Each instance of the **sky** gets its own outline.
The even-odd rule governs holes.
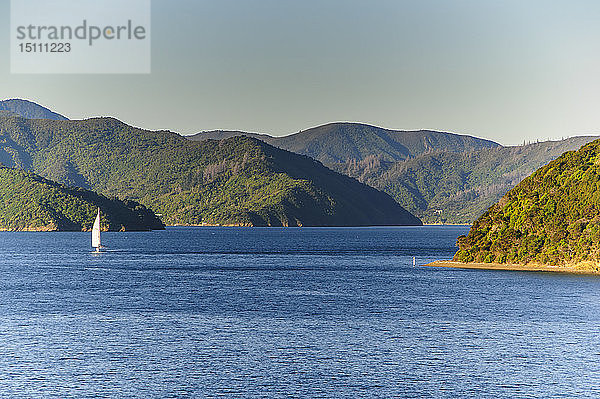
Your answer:
[[[110,115],[136,126],[151,129],[166,129],[186,134],[215,129],[239,130],[284,135],[333,121],[356,121],[394,129],[431,129],[484,137],[506,145],[580,135],[600,133],[600,1],[568,1],[396,0],[152,0],[151,74],[123,75],[106,74],[24,75],[10,73],[9,29],[0,30],[0,94],[0,98],[27,98],[73,119]],[[10,0],[0,0],[0,25],[7,27],[10,22]]]

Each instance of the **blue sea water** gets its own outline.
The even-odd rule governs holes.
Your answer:
[[[170,228],[163,232],[103,234],[108,250],[98,255],[90,253],[88,233],[0,233],[0,398],[178,398],[183,397],[286,398],[459,398],[463,397],[502,398],[600,397],[600,277],[556,274],[412,267],[413,255],[419,265],[453,256],[456,236],[468,232],[468,227],[452,226],[384,228]]]

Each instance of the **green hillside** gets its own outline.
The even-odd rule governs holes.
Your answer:
[[[424,130],[414,131],[401,131],[386,129],[359,123],[331,123],[281,137],[274,137],[266,135],[233,131],[216,131],[200,133],[187,138],[197,141],[202,141],[208,139],[219,139],[242,135],[259,139],[279,148],[309,156],[322,162],[328,166],[332,164],[354,160],[360,161],[370,156],[375,156],[384,161],[392,161],[403,160],[426,153],[439,151],[458,152],[499,147],[500,145],[491,141],[464,135]]]
[[[460,153],[441,152],[422,155],[409,160],[392,163],[383,161],[376,157],[369,157],[362,161],[352,161],[332,166],[335,170],[353,177],[389,194],[405,208],[428,223],[461,223],[470,224],[501,198],[504,194],[537,169],[560,156],[564,152],[577,149],[597,137],[576,137],[560,141],[537,143],[512,147],[500,147]]]
[[[565,152],[577,149],[597,137],[576,137],[560,141],[551,141],[511,147],[505,147],[493,142],[472,137],[434,131],[395,131],[362,124],[350,123],[332,123],[287,136],[279,137],[236,131],[218,131],[204,132],[187,138],[197,141],[228,138],[244,135],[262,140],[280,148],[310,156],[324,163],[331,168],[387,193],[406,209],[427,223],[457,223],[470,224],[524,178]]]
[[[218,141],[192,142],[172,132],[155,132],[134,128],[111,118],[98,118],[81,121],[28,120],[15,117],[2,117],[0,121],[0,161],[7,165],[27,169],[58,182],[92,189],[105,195],[138,201],[159,213],[167,224],[292,225],[326,226],[331,225],[383,225],[420,224],[419,220],[402,208],[388,195],[328,169],[307,157],[280,150],[252,138],[239,137]]]
[[[591,262],[597,267],[600,257],[600,140],[596,140],[575,152],[568,152],[546,166],[541,168],[510,191],[475,222],[468,235],[458,239],[459,249],[454,258],[456,261],[467,262],[528,263],[533,262],[558,265],[585,262]]]
[[[161,229],[165,227],[152,212],[139,204],[132,202],[124,202],[114,199],[110,199],[81,188],[69,188],[42,178],[30,172],[0,166],[0,230],[14,230],[75,231],[90,230],[96,216],[98,206],[102,210],[102,228],[106,230],[118,231]]]

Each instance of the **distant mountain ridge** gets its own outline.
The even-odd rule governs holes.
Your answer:
[[[551,141],[511,147],[505,147],[492,141],[456,134],[423,130],[417,131],[396,131],[357,123],[332,123],[283,137],[273,137],[268,135],[235,131],[216,131],[200,133],[187,138],[194,140],[202,140],[246,135],[269,143],[277,147],[309,156],[319,160],[329,167],[389,194],[406,209],[428,223],[461,223],[470,224],[503,195],[536,169],[559,157],[563,152],[575,150],[598,137],[582,136],[559,141]]]
[[[484,213],[486,209],[533,171],[556,158],[566,151],[575,150],[596,138],[592,136],[582,136],[559,141],[551,141],[511,147],[505,147],[492,141],[465,135],[427,130],[407,131],[387,129],[360,123],[337,122],[327,124],[282,137],[275,137],[265,134],[220,130],[202,132],[185,138],[189,140],[203,143],[212,140],[226,140],[246,136],[291,152],[308,156],[321,162],[331,169],[356,179],[390,195],[402,206],[428,223],[470,223]],[[62,182],[90,189],[96,188],[79,172],[79,167],[69,159],[60,158],[39,173]],[[4,143],[0,143],[0,162],[12,167],[33,168],[35,163],[32,153],[10,138]],[[10,117],[15,115],[14,111],[0,111],[0,116]]]
[[[409,131],[394,130],[358,123],[339,122],[323,125],[286,136],[277,137],[261,134],[236,131],[212,131],[200,133],[186,137],[191,140],[198,141],[209,139],[219,139],[244,135],[264,141],[276,147],[312,157],[328,165],[353,160],[362,160],[370,156],[375,156],[384,161],[394,161],[405,160],[429,152],[437,152],[442,149],[449,152],[459,152],[500,147],[501,145],[492,141],[465,135],[427,130]]]
[[[32,120],[11,116],[0,117],[0,161],[7,165],[33,171],[46,178],[72,186],[87,187],[104,195],[137,201],[160,213],[167,224],[201,225],[296,226],[420,225],[421,221],[404,209],[388,195],[342,174],[332,171],[313,159],[276,148],[256,139],[245,137],[194,142],[169,131],[149,131],[129,126],[113,118],[98,118],[76,121]]]
[[[44,107],[31,101],[20,99],[10,99],[6,100],[0,101],[0,111],[7,111],[27,119],[38,119],[61,120],[68,120],[67,118]]]
[[[375,157],[333,165],[332,168],[388,193],[405,208],[421,218],[427,223],[461,223],[470,224],[506,193],[534,171],[568,151],[576,150],[584,145],[599,138],[595,136],[580,136],[558,141],[550,141],[511,147],[499,147],[459,153],[443,152],[424,154],[405,161],[385,162]]]

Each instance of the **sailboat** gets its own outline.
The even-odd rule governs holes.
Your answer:
[[[98,208],[98,212],[95,220],[93,225],[92,232],[91,245],[96,248],[96,253],[100,252],[101,245],[100,224],[100,208]]]

